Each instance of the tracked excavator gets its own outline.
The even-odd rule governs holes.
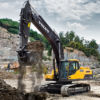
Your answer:
[[[30,26],[30,25],[32,22],[35,26],[43,35],[49,42],[52,47],[55,56],[53,59],[53,69],[52,74],[47,74],[45,75],[45,79],[46,81],[50,81],[52,82],[51,83],[39,85],[35,86],[34,91],[39,92],[46,91],[44,92],[55,93],[62,93],[60,94],[69,96],[71,94],[75,93],[86,92],[90,91],[90,86],[89,84],[81,83],[74,83],[74,81],[85,80],[92,80],[93,78],[92,69],[91,71],[89,67],[80,67],[79,64],[79,60],[75,59],[64,59],[64,54],[62,44],[60,40],[60,39],[55,31],[51,29],[51,28],[45,21],[35,10],[31,5],[29,1],[26,1],[23,6],[21,10],[20,17],[20,24],[19,31],[20,41],[18,51],[17,49],[18,54],[18,58],[20,65],[26,66],[28,65],[32,65],[32,62],[34,62],[34,58],[32,54],[34,52],[32,51],[28,51],[26,50],[28,41]],[[54,66],[57,64],[57,68]],[[55,83],[53,82],[52,81],[55,81]],[[55,63],[56,60],[56,64]]]

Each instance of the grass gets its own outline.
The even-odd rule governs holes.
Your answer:
[[[19,71],[13,71],[15,72],[10,72],[14,74],[19,74]]]

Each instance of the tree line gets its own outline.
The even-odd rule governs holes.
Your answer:
[[[59,36],[64,48],[66,47],[70,47],[75,48],[84,52],[84,54],[88,57],[91,55],[98,56],[99,54],[97,50],[98,46],[98,43],[97,45],[96,40],[92,39],[93,40],[89,41],[85,39],[83,38],[85,37],[81,37],[81,38],[77,35],[76,35],[74,31],[70,31],[69,33],[68,30],[65,34],[62,32],[59,33]]]

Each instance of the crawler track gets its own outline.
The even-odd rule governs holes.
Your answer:
[[[63,84],[51,83],[49,84],[44,84],[35,86],[34,91],[37,92],[44,92],[53,93],[62,94],[64,96],[69,96],[73,94],[76,94],[88,92],[90,91],[90,85],[89,84],[77,83],[67,84]]]

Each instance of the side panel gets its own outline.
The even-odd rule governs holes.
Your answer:
[[[72,75],[68,76],[68,79],[84,79],[86,75],[91,76],[92,75],[92,71],[89,69],[82,69],[84,70],[80,69],[79,70],[78,69],[74,75]]]

